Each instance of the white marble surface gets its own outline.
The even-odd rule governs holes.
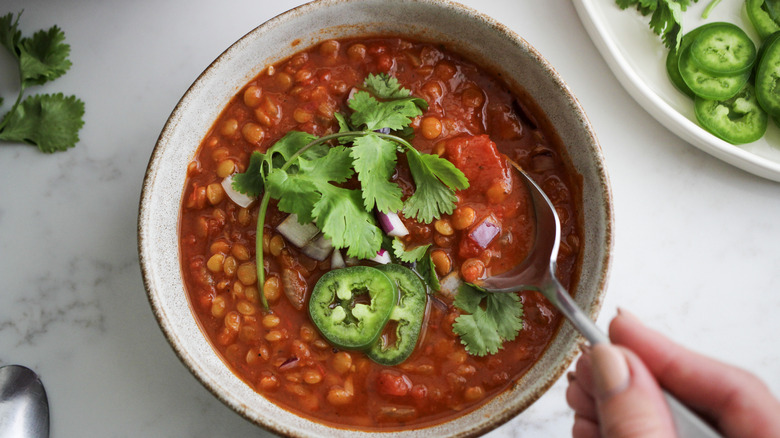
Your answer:
[[[78,94],[86,103],[86,122],[79,145],[66,152],[47,156],[28,146],[0,144],[0,365],[21,362],[41,374],[50,398],[52,437],[215,437],[268,435],[213,398],[180,363],[156,324],[144,292],[136,251],[136,218],[142,178],[156,138],[174,105],[197,75],[231,43],[262,22],[302,2],[294,0],[256,1],[82,1],[2,0],[0,15],[24,9],[21,26],[25,34],[56,24],[62,27],[72,48],[73,67],[68,74],[39,91]],[[613,187],[616,218],[614,260],[609,290],[599,323],[604,328],[618,306],[626,307],[655,327],[698,350],[746,368],[763,377],[775,393],[780,395],[780,319],[774,316],[780,308],[780,185],[737,170],[679,140],[640,108],[618,84],[587,35],[568,0],[462,0],[466,4],[498,19],[529,41],[555,66],[581,101],[600,137]],[[532,407],[488,436],[569,436],[573,416],[564,401],[564,378]],[[12,100],[17,84],[9,55],[0,54],[0,95]]]

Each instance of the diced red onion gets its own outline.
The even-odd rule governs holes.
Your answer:
[[[346,265],[343,257],[340,250],[339,249],[335,249],[332,254],[331,257],[331,269],[335,269],[342,268],[346,267]]]
[[[255,198],[239,192],[232,187],[233,175],[230,175],[222,180],[221,184],[224,190],[227,195],[233,202],[241,207],[246,208],[254,202]]]
[[[402,237],[408,235],[409,231],[405,226],[397,213],[393,212],[384,213],[378,212],[377,214],[380,225],[387,235],[393,237]]]
[[[333,250],[332,241],[323,234],[319,234],[319,236],[313,239],[304,246],[300,248],[303,253],[308,256],[319,261],[323,261],[326,260]]]
[[[501,228],[494,216],[491,215],[486,218],[469,232],[468,237],[476,243],[481,248],[486,248],[500,232]]]
[[[298,248],[302,248],[321,232],[314,223],[299,224],[297,215],[291,214],[277,226],[277,231],[284,236],[287,240]]]
[[[392,261],[391,260],[389,253],[385,250],[384,249],[380,249],[375,257],[371,258],[370,260],[380,264],[388,264]]]
[[[296,367],[299,361],[299,360],[296,356],[292,356],[286,360],[279,366],[279,370],[282,371],[288,370]]]

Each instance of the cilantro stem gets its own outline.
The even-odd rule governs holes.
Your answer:
[[[702,17],[703,19],[707,19],[712,10],[719,4],[721,0],[712,0],[706,7],[702,13]]]
[[[263,307],[266,311],[270,309],[264,292],[265,276],[264,262],[263,243],[263,234],[266,214],[270,200],[270,194],[266,189],[260,202],[257,224],[256,241],[256,256],[258,285],[259,293]]]
[[[4,129],[8,122],[11,118],[10,115],[15,112],[22,100],[24,89],[25,88],[21,88],[19,93],[15,102],[0,122],[0,133]]]

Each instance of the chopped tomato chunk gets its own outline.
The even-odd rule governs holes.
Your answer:
[[[377,388],[379,393],[383,395],[399,396],[400,397],[406,396],[412,388],[412,382],[406,375],[388,370],[383,370],[378,374],[377,381]]]
[[[462,195],[473,199],[476,194],[486,195],[490,187],[497,183],[511,190],[512,182],[509,166],[503,156],[498,151],[494,142],[486,135],[477,136],[458,136],[447,141],[445,145],[445,157],[461,170],[468,179],[471,186]]]

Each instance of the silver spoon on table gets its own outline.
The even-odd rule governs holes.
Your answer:
[[[480,280],[474,283],[489,292],[516,292],[522,290],[536,290],[543,294],[553,305],[557,307],[579,332],[593,345],[600,343],[610,343],[609,339],[577,305],[555,275],[556,265],[561,231],[559,218],[551,202],[538,185],[515,163],[506,159],[516,170],[528,188],[535,214],[536,233],[534,246],[524,262],[511,270],[502,274]],[[679,437],[695,437],[716,438],[721,436],[665,390],[664,395],[669,406]]]
[[[28,368],[18,365],[9,365],[0,367],[0,436],[4,437],[25,438],[49,438],[49,407],[46,393],[42,383],[37,374]]]

